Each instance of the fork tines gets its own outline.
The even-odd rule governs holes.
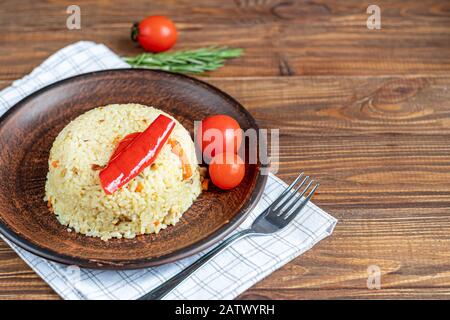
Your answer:
[[[303,177],[304,173],[302,172],[276,200],[272,204],[269,208],[268,218],[272,218],[275,222],[280,223],[282,218],[284,224],[290,222],[303,208],[310,200],[319,185],[318,183],[314,183],[314,180],[308,176]],[[295,188],[294,188],[297,184],[299,185]]]

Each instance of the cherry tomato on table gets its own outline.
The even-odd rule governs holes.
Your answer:
[[[226,152],[237,153],[242,141],[242,131],[237,121],[233,118],[227,115],[215,115],[206,118],[202,121],[201,128],[197,133],[197,143],[202,152],[204,159],[209,162],[210,159],[215,156],[216,153],[224,153]],[[222,139],[222,144],[215,142],[216,138],[216,134]],[[208,137],[208,130],[210,135]]]
[[[177,32],[174,24],[171,20],[164,16],[149,16],[137,24],[137,22],[133,27],[131,36],[133,41],[138,41],[141,46],[147,51],[154,52],[161,52],[170,49],[175,43],[177,39]]]
[[[222,153],[215,156],[212,160],[209,166],[209,173],[211,180],[213,184],[222,189],[228,190],[233,188],[239,185],[243,179],[245,175],[245,165],[242,159],[237,155],[233,153]]]

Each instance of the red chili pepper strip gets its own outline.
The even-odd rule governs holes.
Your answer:
[[[108,162],[110,162],[120,153],[124,150],[124,148],[128,146],[134,139],[136,137],[142,133],[140,132],[135,132],[130,134],[129,134],[122,139],[117,146],[110,158]]]
[[[100,171],[99,175],[102,187],[106,194],[112,194],[124,185],[134,178],[148,166],[153,163],[161,149],[166,142],[172,131],[175,125],[175,121],[163,115],[159,115],[150,125],[147,129],[138,135],[114,157],[112,157],[106,168]]]

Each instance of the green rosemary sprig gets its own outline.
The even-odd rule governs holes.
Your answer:
[[[238,48],[216,47],[208,47],[199,49],[159,53],[155,54],[149,53],[143,53],[134,57],[124,57],[124,60],[129,64],[134,67],[162,70],[180,73],[200,74],[209,71],[215,70],[223,66],[226,59],[238,57],[242,54],[243,49]]]

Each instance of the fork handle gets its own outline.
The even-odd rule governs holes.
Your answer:
[[[148,293],[139,298],[138,300],[159,300],[163,298],[173,290],[180,284],[185,280],[198,269],[211,259],[217,254],[230,245],[234,242],[250,234],[254,233],[254,231],[250,229],[246,229],[237,233],[225,240],[220,244],[200,258],[188,267],[177,274],[165,282]]]

